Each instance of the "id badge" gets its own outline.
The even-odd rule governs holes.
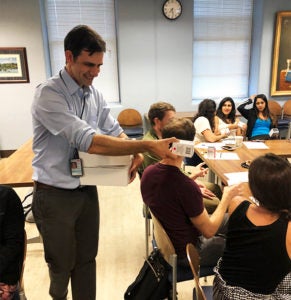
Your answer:
[[[83,176],[83,173],[82,160],[78,158],[79,159],[71,159],[70,163],[71,175],[75,177],[79,177]]]

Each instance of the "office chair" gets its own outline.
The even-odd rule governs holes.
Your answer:
[[[283,106],[283,116],[284,120],[288,122],[288,129],[286,130],[287,132],[285,137],[286,139],[290,139],[291,131],[291,99],[290,99],[286,101]]]
[[[285,118],[284,117],[284,108],[277,102],[273,100],[268,100],[268,106],[271,113],[277,117],[277,127],[279,131],[279,134],[280,138],[284,138],[285,137],[285,133],[288,129],[288,127],[289,121]]]
[[[195,286],[193,290],[193,300],[210,300],[213,298],[212,294],[213,294],[212,290],[212,286],[201,286],[199,281],[200,267],[200,261],[199,254],[197,250],[193,244],[189,243],[188,243],[186,247],[186,251],[188,260],[194,277],[194,280]]]
[[[154,243],[155,243],[154,247],[160,248],[159,249],[164,258],[167,262],[172,268],[172,300],[176,300],[177,298],[176,289],[177,291],[177,255],[176,255],[174,247],[171,241],[163,227],[159,221],[153,214],[150,210],[153,224]]]
[[[142,138],[144,134],[142,117],[141,115],[137,110],[128,108],[121,111],[118,116],[117,119],[120,125],[123,129],[125,133],[129,138],[140,139]]]
[[[277,101],[273,100],[268,100],[268,105],[270,112],[278,118],[281,118],[282,116],[282,108],[281,106]]]
[[[177,259],[177,255],[174,247],[168,235],[160,222],[154,215],[150,210],[153,224],[153,246],[159,248],[164,258],[167,262],[172,268],[172,272],[169,275],[169,280],[172,284],[172,299],[175,300],[177,299],[177,282],[187,281],[193,278],[193,275],[188,265],[184,267],[180,266],[178,268]]]
[[[289,120],[290,122],[291,120],[291,99],[287,100],[283,105],[283,116],[284,118]]]
[[[149,208],[144,202],[143,207],[143,215],[145,219],[145,253],[145,257],[148,257],[149,253],[149,238],[151,230],[150,229],[151,225],[150,222],[151,218],[151,214],[149,210]]]

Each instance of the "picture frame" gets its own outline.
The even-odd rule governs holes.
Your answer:
[[[27,59],[26,52],[26,48],[22,47],[0,47],[0,83],[29,83],[29,77]]]
[[[272,76],[271,85],[271,96],[286,96],[291,95],[291,11],[282,11],[277,13],[277,17],[276,22],[274,43],[273,54]],[[287,72],[289,64],[290,72]]]

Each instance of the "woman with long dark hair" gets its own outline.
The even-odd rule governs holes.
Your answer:
[[[194,143],[199,142],[216,142],[222,139],[223,138],[228,137],[226,133],[215,134],[214,132],[215,128],[215,123],[216,105],[215,101],[211,99],[204,99],[199,105],[197,114],[194,118],[194,126],[196,131],[194,141]]]
[[[238,117],[236,117],[236,111],[235,104],[232,98],[230,97],[226,97],[221,100],[219,104],[216,112],[215,123],[215,133],[217,134],[221,133],[226,132],[226,133],[231,131],[235,133],[237,135],[244,135],[244,133],[246,129],[246,124],[240,121]]]
[[[194,144],[205,142],[216,142],[228,136],[224,133],[215,134],[214,132],[215,128],[215,124],[216,104],[214,100],[210,99],[205,99],[198,105],[198,111],[194,118],[193,122],[194,122],[195,131]],[[202,162],[201,158],[195,153],[191,158],[185,157],[185,164],[195,166]]]
[[[247,125],[247,130],[246,135],[249,140],[253,140],[258,139],[265,140],[270,138],[269,133],[271,128],[277,127],[277,121],[275,116],[269,110],[267,97],[263,94],[259,94],[251,97],[246,102],[239,105],[237,109],[242,115],[242,116],[248,120]],[[244,108],[248,105],[252,103],[252,100],[254,100],[252,108],[248,109]]]

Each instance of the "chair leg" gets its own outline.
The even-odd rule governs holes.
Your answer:
[[[26,296],[25,295],[24,291],[20,292],[19,293],[19,300],[27,300]]]
[[[145,207],[144,213],[145,212],[145,241],[146,245],[145,248],[146,253],[145,253],[147,258],[149,254],[149,238],[151,230],[150,229],[150,219],[148,218],[149,214],[149,209],[147,205]]]
[[[177,256],[178,255],[174,254],[171,256],[172,262],[171,261],[172,267],[172,298],[173,300],[177,300]]]
[[[145,216],[145,245],[146,243],[145,248],[145,257],[148,257],[149,251],[149,245],[148,247],[149,239],[149,229],[147,216]]]

